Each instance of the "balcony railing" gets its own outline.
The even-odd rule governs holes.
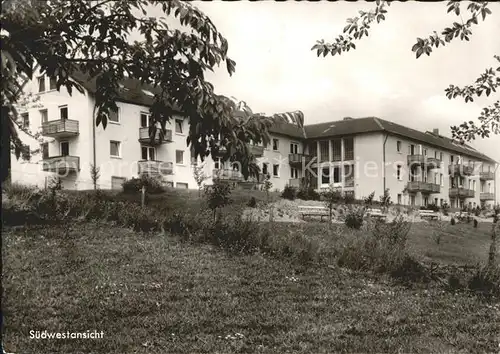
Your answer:
[[[301,183],[301,178],[291,178],[293,179],[289,179],[289,183],[288,184],[289,186],[299,188]]]
[[[214,169],[213,172],[213,178],[218,178],[222,180],[241,181],[243,180],[243,176],[242,176],[241,172],[235,170],[229,169]]]
[[[264,153],[264,148],[263,146],[253,145],[249,145],[250,153],[256,157],[262,157]]]
[[[167,175],[173,175],[173,162],[169,162],[152,160],[143,160],[138,162],[138,171],[139,175],[162,175],[160,176]]]
[[[79,135],[79,122],[75,120],[51,120],[53,121],[44,122],[42,125],[42,135],[57,138],[64,138]]]
[[[307,164],[311,161],[312,157],[312,156],[304,154],[289,154],[289,164],[292,165],[297,166],[301,166],[303,162],[304,163]]]
[[[169,129],[165,130],[163,139],[164,140],[160,141],[160,131],[158,128],[156,131],[155,137],[152,142],[150,135],[149,134],[149,127],[141,127],[139,130],[139,141],[142,143],[149,143],[158,144],[163,143],[172,142],[172,130]]]
[[[58,156],[54,157],[50,157],[42,160],[42,170],[49,172],[57,172],[61,174],[64,174],[68,172],[75,172],[80,170],[80,162],[79,157],[75,156]]]
[[[437,169],[441,168],[441,164],[442,162],[441,160],[434,157],[428,157],[426,161],[426,165],[430,168],[434,168]]]
[[[475,194],[474,190],[467,189],[462,187],[456,188],[450,188],[449,191],[449,196],[453,198],[472,198],[476,195]]]
[[[484,200],[485,201],[490,200],[494,200],[495,198],[493,193],[489,193],[483,192],[485,193],[480,193],[480,200]]]
[[[474,167],[473,165],[459,164],[451,164],[453,165],[449,165],[449,174],[454,175],[454,174],[468,176],[472,175],[474,171]]]
[[[428,157],[425,155],[418,154],[414,154],[412,155],[408,155],[407,159],[408,163],[408,165],[424,165],[428,167],[429,168],[440,168],[441,166],[442,161],[436,158],[432,157]]]
[[[416,181],[410,181],[412,182],[408,182],[407,189],[410,192],[435,193],[440,193],[440,185],[438,184],[426,182]]]
[[[483,180],[494,180],[495,178],[495,173],[490,171],[486,171],[488,172],[480,172],[480,179]]]

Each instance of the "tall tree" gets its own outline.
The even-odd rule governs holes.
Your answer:
[[[465,22],[461,15],[463,14],[462,7],[466,2],[454,0],[447,3],[447,13],[452,13],[460,18],[460,22],[456,22],[442,30],[440,34],[435,31],[429,36],[416,39],[416,43],[411,48],[418,59],[422,54],[430,55],[434,48],[438,48],[457,39],[468,41],[472,33],[473,26],[484,20],[492,14],[488,1],[481,1],[467,2],[467,17]],[[316,50],[318,56],[339,55],[352,49],[356,49],[355,42],[368,36],[370,27],[374,24],[385,20],[391,2],[377,0],[374,9],[367,11],[359,10],[359,16],[348,19],[342,35],[339,35],[331,44],[320,39],[311,49]],[[473,140],[477,137],[488,137],[492,134],[500,134],[500,101],[496,100],[489,106],[484,108],[478,118],[478,122],[470,121],[451,127],[452,137],[462,143]],[[500,66],[495,69],[491,68],[486,69],[473,84],[462,87],[451,85],[445,89],[445,94],[449,99],[463,97],[466,103],[473,102],[475,96],[480,96],[484,93],[487,97],[500,86]],[[494,59],[500,62],[500,56],[493,55]]]
[[[71,94],[74,89],[83,92],[83,85],[73,79],[76,70],[95,80],[97,89],[95,93],[95,123],[106,128],[110,111],[116,111],[121,79],[131,77],[154,89],[154,101],[150,109],[153,122],[159,124],[161,131],[172,117],[175,110],[179,110],[189,117],[190,125],[187,143],[192,145],[195,156],[219,155],[219,146],[223,145],[228,148],[222,159],[236,159],[242,162],[242,172],[247,177],[252,170],[258,170],[248,149],[248,142],[269,142],[268,128],[278,121],[293,121],[302,124],[304,115],[300,112],[270,116],[255,115],[249,110],[240,110],[240,103],[215,93],[213,85],[205,80],[204,72],[224,63],[230,76],[235,70],[235,62],[228,57],[228,43],[209,18],[190,3],[177,0],[168,1],[150,0],[72,0],[5,0],[2,4],[1,22],[2,96],[2,181],[10,162],[6,147],[12,146],[18,152],[23,145],[18,137],[13,123],[18,115],[14,107],[22,90],[22,79],[32,79],[36,65],[50,77],[55,79],[58,91],[62,86]],[[166,17],[176,18],[187,31],[171,28],[165,18],[147,17],[149,7],[158,7]],[[137,34],[140,39],[133,41],[131,36]],[[237,118],[234,113],[238,110],[242,112]],[[154,127],[150,132],[153,137],[156,132]]]

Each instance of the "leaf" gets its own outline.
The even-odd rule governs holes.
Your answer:
[[[423,48],[419,48],[416,52],[416,57],[417,59],[422,55],[424,51]]]

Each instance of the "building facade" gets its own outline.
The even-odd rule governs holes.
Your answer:
[[[497,162],[469,146],[456,144],[436,131],[423,133],[376,117],[368,117],[308,125],[303,128],[285,122],[270,128],[271,140],[267,146],[258,145],[250,147],[261,169],[260,181],[268,173],[274,189],[281,190],[287,185],[298,186],[306,180],[318,191],[332,185],[360,200],[374,191],[376,199],[388,189],[393,202],[404,205],[448,204],[453,207],[495,205]],[[232,164],[207,158],[204,162],[194,160],[186,143],[189,121],[179,113],[167,124],[164,139],[149,139],[149,108],[154,94],[132,80],[123,81],[117,112],[110,115],[106,128],[94,125],[94,88],[91,82],[82,81],[84,93],[75,90],[71,96],[63,89],[58,92],[52,79],[40,74],[26,85],[26,91],[35,93],[39,98],[38,102],[21,110],[22,124],[34,133],[39,133],[40,137],[36,139],[21,133],[22,140],[29,144],[32,150],[40,149],[40,153],[34,154],[30,162],[12,159],[11,180],[43,187],[55,176],[59,176],[64,189],[93,189],[92,166],[99,167],[99,176],[96,186],[103,189],[119,189],[125,180],[144,174],[160,174],[168,185],[178,188],[198,188],[194,176],[194,165],[202,166],[207,184],[216,176],[241,186],[256,187],[255,180],[244,181],[237,163]]]

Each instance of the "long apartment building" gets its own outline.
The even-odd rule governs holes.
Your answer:
[[[270,128],[271,141],[267,146],[257,145],[250,146],[264,175],[270,174],[273,189],[281,190],[287,185],[298,186],[306,180],[315,188],[320,190],[332,184],[346,194],[361,198],[375,191],[376,199],[388,188],[393,202],[405,205],[448,204],[455,207],[495,204],[497,165],[495,161],[469,146],[456,144],[436,131],[422,132],[375,117],[353,119],[348,117],[338,121],[309,125],[301,128],[292,124],[283,123]],[[161,174],[168,185],[178,188],[197,188],[193,165],[202,163],[193,159],[186,143],[189,120],[180,112],[168,123],[164,140],[149,138],[149,107],[153,99],[153,91],[143,87],[136,80],[128,79],[122,83],[117,113],[111,113],[106,130],[101,126],[96,127],[93,121],[95,83],[82,77],[75,77],[84,87],[84,94],[75,90],[71,96],[63,89],[57,91],[53,80],[41,74],[26,85],[26,91],[39,95],[39,101],[22,112],[22,124],[33,132],[41,132],[39,142],[27,136],[22,137],[34,149],[42,148],[29,162],[13,159],[11,171],[12,180],[44,187],[53,176],[59,176],[65,189],[92,189],[91,165],[99,167],[98,189],[119,189],[124,180],[144,174]],[[210,183],[213,176],[244,186],[255,185],[256,180],[244,181],[237,164],[224,163],[208,158],[202,165],[207,179],[204,183]]]

